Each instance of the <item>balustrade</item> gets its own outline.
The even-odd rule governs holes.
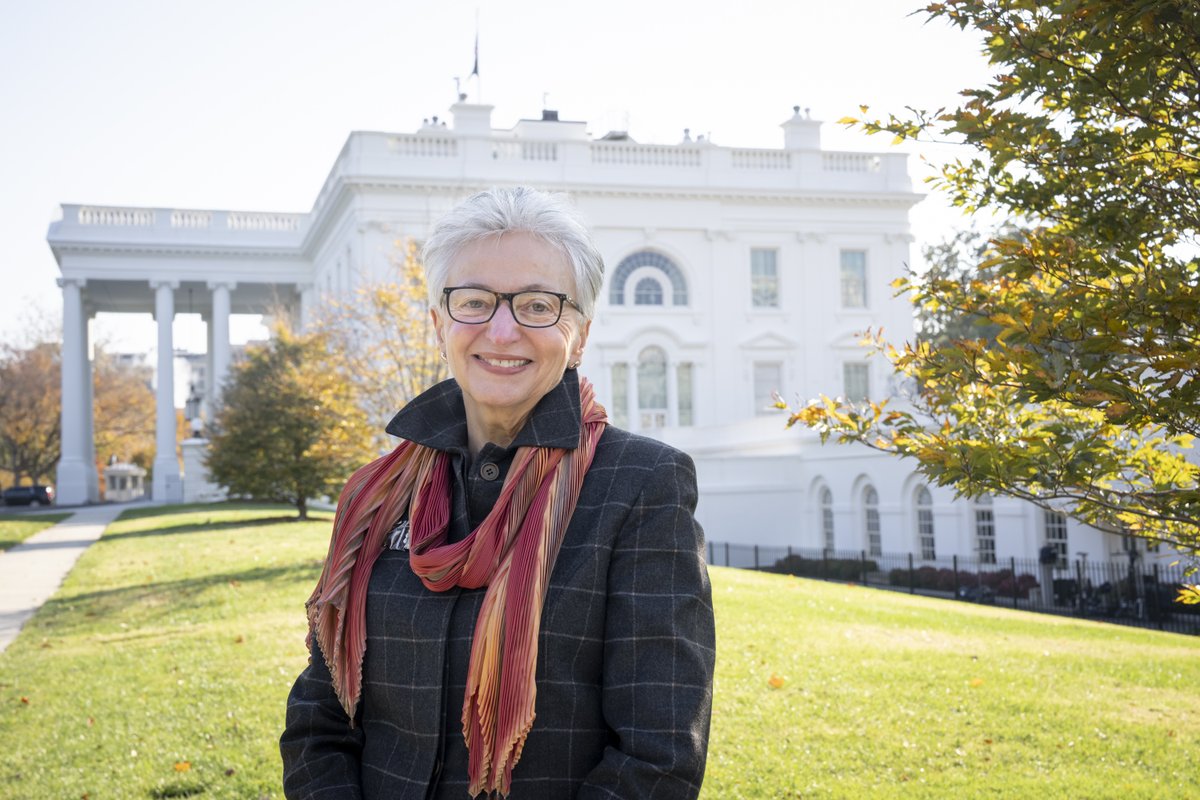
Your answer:
[[[154,209],[84,206],[79,208],[78,215],[78,222],[82,225],[132,227],[152,227],[154,223]]]

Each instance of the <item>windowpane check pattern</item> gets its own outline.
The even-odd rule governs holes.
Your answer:
[[[840,254],[840,268],[841,302],[843,308],[865,308],[867,304],[866,281],[866,252],[862,250],[843,250]]]
[[[756,249],[751,249],[751,290],[752,306],[756,307],[777,308],[780,304],[779,277],[777,259],[777,251],[770,249]]]

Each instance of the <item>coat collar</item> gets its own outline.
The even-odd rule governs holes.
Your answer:
[[[442,451],[467,453],[467,426],[462,392],[455,379],[448,379],[427,390],[404,406],[385,427],[388,434]],[[568,369],[560,382],[537,403],[525,424],[507,449],[529,446],[575,449],[579,442],[582,424],[577,370]]]

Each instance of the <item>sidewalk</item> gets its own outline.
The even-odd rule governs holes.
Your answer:
[[[81,507],[69,518],[28,538],[25,542],[0,555],[0,653],[16,638],[24,623],[56,592],[84,550],[99,538],[107,525],[125,509],[148,503],[123,503]]]

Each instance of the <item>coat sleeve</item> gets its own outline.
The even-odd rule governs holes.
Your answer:
[[[578,798],[695,798],[699,793],[704,773],[711,711],[715,645],[714,618],[704,552],[703,533],[693,514],[697,498],[694,464],[686,454],[664,447],[652,474],[646,480],[615,543],[609,568],[604,651],[602,708],[607,723],[616,736],[578,794]]]
[[[360,724],[352,728],[348,717],[335,694],[326,662],[314,639],[309,664],[297,679],[288,697],[285,728],[279,742],[283,764],[283,786],[287,800],[355,800],[361,797],[360,774],[360,761],[363,744],[363,732]]]

